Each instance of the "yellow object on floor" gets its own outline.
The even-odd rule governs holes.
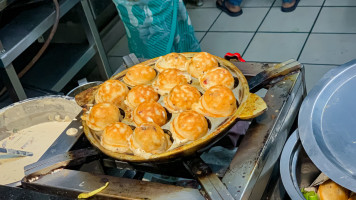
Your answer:
[[[89,198],[100,192],[106,188],[109,184],[109,182],[106,182],[106,184],[98,189],[95,190],[88,193],[82,193],[78,195],[79,200],[80,199],[84,199]]]

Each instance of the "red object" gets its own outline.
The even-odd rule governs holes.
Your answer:
[[[239,53],[231,53],[229,52],[225,54],[224,58],[227,60],[236,59],[241,62],[246,62]]]

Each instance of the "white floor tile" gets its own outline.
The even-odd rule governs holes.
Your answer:
[[[211,29],[213,31],[256,31],[256,30],[261,23],[269,8],[243,8],[243,13],[241,16],[235,17],[231,17],[225,13],[223,12],[216,21]]]
[[[193,25],[195,31],[207,31],[211,26],[221,12],[219,9],[215,8],[201,8],[197,9],[188,9],[188,12]]]
[[[300,0],[300,3],[299,1],[298,6],[322,6],[322,5],[324,1],[325,0]],[[281,7],[282,3],[282,0],[276,0],[273,6],[276,6]]]
[[[249,33],[219,32],[209,32],[203,39],[201,43],[202,52],[203,51],[205,51],[221,57],[223,57],[227,52],[236,53],[234,52],[242,53],[245,49],[247,46],[253,35],[253,33]]]
[[[121,38],[117,44],[109,51],[108,56],[124,56],[129,54],[130,52],[128,45],[128,41],[126,35],[125,36]]]
[[[299,60],[299,61],[303,63],[316,64],[333,64],[338,65],[343,64],[353,59],[356,59],[356,34],[311,34],[306,44]]]
[[[203,0],[203,6],[202,4],[201,8],[214,8],[216,7],[216,0]],[[192,2],[188,2],[186,5],[186,8],[199,8],[201,7],[195,6],[197,5],[193,2],[195,1],[190,1]]]
[[[195,35],[198,41],[200,42],[203,37],[204,36],[206,32],[195,32]]]
[[[307,37],[308,33],[257,33],[253,39],[247,50],[243,56],[246,61],[273,62],[281,62],[286,61],[290,59],[297,59],[298,56]]]
[[[270,7],[273,3],[276,0],[243,0],[241,4],[241,5],[243,8],[246,7]]]
[[[334,33],[356,33],[356,7],[324,7],[321,12],[315,25],[313,29],[313,32]]]
[[[262,25],[259,30],[259,31],[282,32],[308,32],[310,31],[320,9],[319,7],[301,7],[297,8],[294,12],[286,13],[282,12],[279,8],[273,7],[268,14]]]
[[[354,0],[326,0],[324,6],[356,6],[356,1]]]
[[[323,76],[324,74],[336,66],[324,65],[306,65],[308,64],[304,65],[305,69],[305,78],[307,91],[308,93]]]

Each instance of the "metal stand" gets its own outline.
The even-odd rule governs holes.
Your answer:
[[[41,85],[45,89],[59,92],[94,56],[95,58],[103,79],[108,79],[113,73],[109,65],[105,50],[102,43],[99,32],[96,26],[89,0],[60,0],[60,18],[73,8],[80,2],[83,9],[81,12],[84,16],[83,25],[86,30],[87,38],[89,45],[85,44],[69,44],[63,45],[55,44],[51,44],[46,53],[35,65],[21,80],[24,84],[35,86]],[[13,101],[23,100],[27,98],[22,85],[11,63],[54,24],[55,12],[50,2],[40,6],[23,11],[10,22],[0,30],[0,40],[4,46],[0,45],[0,68],[5,68],[4,73],[3,80],[11,95]],[[55,74],[51,76],[42,76],[46,72]],[[54,70],[48,70],[49,66]],[[52,63],[50,66],[48,62]],[[62,57],[57,56],[60,54]],[[54,83],[49,83],[51,81]]]
[[[100,35],[96,26],[92,12],[88,0],[81,0],[81,4],[88,24],[85,24],[89,26],[89,32],[87,27],[85,28],[86,32],[89,43],[90,44],[95,44],[97,52],[95,56],[97,63],[98,64],[100,73],[104,80],[109,79],[110,77],[113,73],[110,67],[106,54],[104,47],[101,40]]]

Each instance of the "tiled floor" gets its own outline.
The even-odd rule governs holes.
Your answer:
[[[356,58],[356,0],[301,0],[297,9],[291,13],[284,13],[280,11],[281,0],[243,0],[242,7],[244,12],[241,16],[233,18],[222,12],[215,7],[215,0],[205,0],[203,7],[197,7],[191,4],[186,5],[196,32],[196,37],[200,42],[202,50],[222,57],[226,52],[237,52],[241,53],[246,61],[269,62],[281,62],[292,58],[297,60],[303,64],[306,70],[306,78],[308,91],[312,88],[319,79],[329,70],[334,67]],[[118,66],[117,62],[122,62],[121,57],[129,53],[127,45],[127,39],[125,36],[110,52],[110,61],[113,65]]]

